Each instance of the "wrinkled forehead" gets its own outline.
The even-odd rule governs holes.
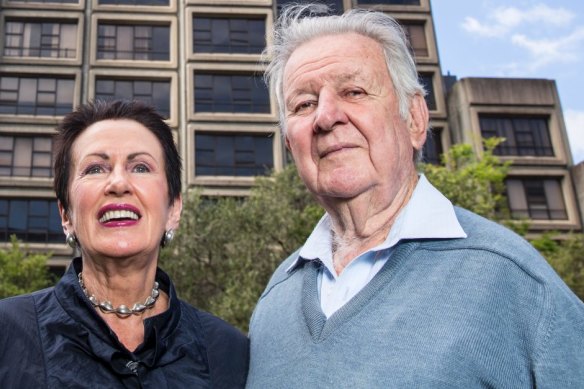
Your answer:
[[[312,82],[316,79],[337,83],[341,83],[358,79],[369,79],[374,80],[380,77],[384,77],[387,70],[384,54],[380,44],[372,38],[356,33],[344,33],[342,34],[333,34],[316,37],[298,46],[291,54],[285,66],[283,73],[282,86],[285,95],[289,94],[291,89],[297,88],[303,84]]]

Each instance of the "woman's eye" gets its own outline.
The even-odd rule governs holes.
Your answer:
[[[104,170],[102,166],[98,165],[91,165],[84,170],[84,174],[87,175],[98,174],[103,172]]]
[[[150,170],[148,166],[144,164],[139,164],[135,166],[134,165],[133,172],[140,173],[146,173],[150,172]]]

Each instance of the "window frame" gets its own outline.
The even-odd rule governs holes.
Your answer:
[[[80,69],[60,68],[26,67],[0,66],[0,74],[22,78],[65,78],[74,80],[73,89],[73,96],[72,107],[70,111],[79,104],[80,88],[80,81],[81,73]],[[37,115],[25,114],[17,115],[10,113],[0,113],[0,121],[15,123],[56,124],[58,120],[65,115]]]
[[[195,177],[214,177],[218,176],[237,177],[247,177],[268,176],[274,168],[273,138],[273,134],[257,132],[250,133],[241,131],[229,132],[205,131],[199,130],[194,132],[194,147],[195,151],[192,157],[194,158]],[[231,164],[217,165],[219,164],[205,165],[201,164],[201,168],[206,168],[214,170],[214,173],[204,174],[196,171],[199,169],[199,163],[197,162],[199,150],[197,136],[204,135],[212,137],[216,137],[231,138],[229,144],[229,151],[232,158]],[[268,156],[271,160],[271,165],[267,167],[270,170],[264,170],[260,174],[259,170],[263,169],[263,165],[258,164],[258,158],[261,154],[254,146],[250,149],[238,149],[238,145],[242,145],[238,138],[247,137],[265,139],[269,145],[270,152]],[[238,157],[238,151],[244,154],[251,151],[254,160],[247,164],[243,163]],[[219,159],[218,149],[218,139],[214,139],[214,147],[208,150],[212,152],[215,162]],[[251,170],[258,174],[237,174],[246,168]],[[221,174],[216,171],[223,169],[227,169],[233,174]]]
[[[506,194],[510,213],[513,220],[519,220],[526,219],[534,221],[552,222],[557,221],[564,221],[568,220],[568,209],[565,198],[563,188],[562,178],[551,176],[544,177],[540,176],[511,176],[506,179],[505,184],[507,190]],[[520,182],[522,198],[517,200],[524,203],[527,208],[523,209],[513,208],[511,204],[513,201],[509,191],[510,186],[509,180]],[[555,183],[560,192],[561,196],[559,199],[563,208],[552,209],[551,206],[552,199],[548,197],[546,186],[546,181],[551,181]],[[553,213],[563,213],[566,217],[553,217]],[[535,215],[546,213],[548,217],[534,217]],[[527,193],[531,184],[532,194]],[[522,215],[518,217],[512,216],[520,212]],[[541,196],[539,200],[535,199],[534,196]],[[542,193],[533,193],[536,191]]]
[[[235,67],[230,64],[209,64],[196,63],[187,65],[188,74],[187,81],[188,92],[187,95],[188,119],[198,121],[240,121],[273,122],[277,121],[274,98],[268,90],[268,99],[270,106],[270,112],[264,113],[245,113],[223,112],[195,112],[195,73],[211,73],[231,75],[251,75],[256,74],[262,78],[266,67],[262,65],[243,65]]]
[[[417,11],[430,12],[430,4],[429,0],[420,0],[420,5],[411,5],[389,4],[359,4],[359,0],[353,0],[353,8],[373,9],[381,11],[390,12],[408,12]]]
[[[185,163],[185,167],[187,178],[187,185],[192,186],[201,186],[215,192],[218,188],[232,188],[225,193],[233,194],[232,190],[238,190],[242,188],[247,190],[255,184],[255,176],[197,176],[195,162],[195,137],[196,133],[236,134],[237,133],[254,135],[255,134],[268,134],[272,136],[273,158],[273,170],[278,171],[283,168],[283,157],[284,147],[279,128],[269,124],[216,123],[192,123],[187,126],[186,142],[188,159]]]
[[[117,5],[111,4],[100,4],[99,0],[86,0],[88,1],[92,1],[92,9],[96,12],[112,12],[131,13],[133,17],[139,15],[140,21],[144,17],[155,15],[173,14],[177,14],[177,0],[169,0],[169,5],[137,5],[121,4]],[[128,19],[127,13],[126,15],[120,15]]]
[[[85,8],[85,0],[78,0],[78,3],[65,3],[47,0],[24,0],[20,1],[10,0],[2,0],[3,11],[8,12],[10,8],[14,8],[34,10],[34,17],[44,10],[81,11]],[[64,15],[61,11],[61,15]]]
[[[53,173],[52,168],[53,164],[52,145],[52,135],[48,134],[38,134],[16,133],[0,132],[0,137],[11,137],[13,141],[11,150],[0,150],[0,153],[7,152],[11,160],[10,165],[0,165],[0,170],[7,168],[10,170],[10,174],[3,175],[0,171],[0,176],[7,178],[14,178],[19,177],[35,179],[53,179]],[[15,166],[15,143],[18,139],[31,139],[32,141],[30,148],[30,158],[28,158],[28,166]],[[49,150],[35,150],[35,141],[40,138],[49,139]],[[35,157],[39,157],[42,156],[48,156],[49,163],[45,166],[35,165]],[[34,175],[33,173],[35,169],[45,169],[49,173],[46,175]],[[15,174],[15,169],[28,169],[30,174]]]
[[[177,36],[177,20],[176,16],[162,15],[140,15],[139,19],[128,21],[127,15],[119,14],[113,14],[93,13],[91,21],[90,63],[95,66],[119,67],[128,68],[129,66],[137,68],[152,68],[175,69],[178,63]],[[169,26],[169,60],[142,60],[120,59],[101,59],[97,58],[98,46],[98,26],[103,23],[109,23],[118,25],[143,26]]]
[[[81,14],[75,13],[68,13],[49,11],[42,11],[32,14],[31,11],[15,10],[5,10],[1,13],[0,22],[0,41],[4,42],[0,50],[0,57],[2,62],[8,64],[21,64],[25,61],[30,64],[65,65],[81,65],[83,54],[83,46],[82,37],[80,31],[84,30],[84,20]],[[7,21],[14,20],[36,23],[55,22],[72,23],[76,25],[76,38],[75,47],[76,55],[70,58],[40,57],[10,56],[4,55],[5,44],[6,40],[5,31]]]
[[[92,69],[89,74],[89,83],[88,94],[90,99],[94,99],[96,95],[96,80],[99,78],[103,79],[106,78],[117,80],[141,80],[164,81],[169,81],[170,85],[169,107],[170,111],[170,115],[166,122],[169,126],[174,127],[178,126],[178,77],[177,72],[161,70],[122,70]]]
[[[550,117],[545,115],[507,114],[498,114],[494,113],[488,114],[483,113],[478,115],[479,126],[479,130],[482,138],[486,138],[484,130],[481,125],[483,119],[486,119],[511,121],[511,131],[515,141],[515,146],[504,146],[509,149],[511,148],[516,149],[517,153],[513,154],[509,153],[499,153],[498,150],[502,150],[501,146],[505,144],[505,142],[497,147],[494,151],[498,157],[516,158],[527,157],[534,157],[538,158],[542,157],[547,158],[555,158],[555,151],[553,145],[550,128]],[[545,126],[546,133],[541,135],[547,136],[549,143],[548,145],[542,145],[535,144],[532,146],[522,145],[520,141],[517,141],[521,133],[518,129],[515,120],[541,120]],[[526,149],[530,148],[536,151],[532,154],[522,154],[521,149]],[[494,134],[487,137],[499,137],[510,138],[504,134]],[[552,154],[545,154],[547,150]],[[535,141],[536,137],[533,138]]]
[[[220,61],[247,62],[257,64],[260,60],[261,54],[220,53],[195,53],[193,49],[194,42],[193,31],[193,20],[196,15],[211,17],[254,18],[265,20],[266,37],[265,38],[267,47],[271,46],[272,36],[268,33],[273,26],[273,16],[269,9],[261,9],[237,7],[227,9],[214,7],[193,7],[187,9],[186,16],[187,20],[186,27],[187,28],[186,41],[187,59],[190,61]]]
[[[63,234],[61,224],[61,220],[57,206],[57,200],[53,197],[32,197],[10,196],[0,196],[0,201],[8,201],[7,213],[5,215],[0,208],[0,218],[7,217],[6,229],[0,224],[0,236],[7,234],[6,238],[9,239],[10,235],[17,233],[9,230],[10,216],[10,204],[14,201],[25,201],[27,204],[26,225],[26,229],[22,235],[17,235],[19,239],[27,242],[45,244],[54,244],[63,242]],[[43,215],[31,215],[31,201],[45,201],[49,202],[49,207],[54,204],[53,211],[48,207],[49,215],[44,216],[47,220],[46,231],[37,232],[37,234],[44,234],[48,237],[43,240],[30,240],[29,238],[34,232],[30,225],[33,222],[30,220]],[[57,216],[53,222],[53,223],[57,222],[54,230],[50,230],[51,224],[51,216],[55,215]],[[53,238],[48,238],[53,235]]]
[[[535,165],[544,166],[564,166],[571,163],[571,156],[565,153],[570,147],[564,147],[565,140],[562,135],[564,132],[561,116],[561,112],[554,107],[516,107],[507,105],[503,106],[471,105],[469,109],[470,125],[474,139],[481,140],[482,133],[480,125],[480,116],[535,116],[548,117],[548,126],[549,134],[554,156],[515,156],[499,155],[498,157],[503,161],[510,161],[515,164],[519,164],[527,166]],[[482,144],[478,143],[476,148],[479,153],[483,150]]]
[[[424,24],[424,32],[428,54],[427,56],[422,56],[414,55],[415,62],[419,65],[433,65],[438,64],[438,56],[436,44],[436,40],[433,20],[430,14],[426,14],[406,12],[393,15],[402,26],[405,24]]]
[[[564,169],[552,166],[546,167],[539,166],[535,168],[527,166],[512,166],[507,176],[507,179],[522,178],[555,179],[560,179],[560,188],[562,193],[567,219],[563,220],[558,219],[544,220],[530,219],[530,231],[561,230],[567,230],[580,229],[579,210],[573,187],[573,181],[570,172]],[[510,201],[507,190],[506,195]],[[511,211],[510,204],[508,209]]]

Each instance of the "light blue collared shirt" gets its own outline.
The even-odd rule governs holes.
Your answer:
[[[391,256],[394,247],[401,239],[463,238],[467,236],[456,217],[452,203],[433,186],[422,174],[407,205],[400,212],[383,243],[363,253],[351,261],[339,275],[335,272],[332,256],[332,241],[330,216],[326,213],[319,222],[299,252],[299,257],[287,270],[293,269],[298,263],[300,259],[318,261],[323,263],[318,279],[321,305],[322,310],[328,318],[359,292],[379,271]]]

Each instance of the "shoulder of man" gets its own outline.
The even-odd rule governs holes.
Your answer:
[[[299,256],[300,248],[299,248],[284,260],[276,269],[272,275],[265,289],[260,297],[260,299],[266,295],[274,286],[284,281],[290,277],[293,271],[289,271],[291,266],[295,260],[297,260]]]
[[[527,287],[526,280],[531,279],[530,285],[536,285],[543,298],[539,306],[523,307],[532,312],[534,319],[537,323],[533,323],[536,331],[535,350],[533,360],[535,381],[544,387],[580,387],[584,379],[584,326],[584,303],[572,292],[546,260],[529,242],[507,228],[464,209],[456,208],[456,214],[463,228],[468,235],[467,239],[462,239],[439,242],[451,249],[475,250],[478,254],[472,257],[484,257],[479,254],[482,250],[490,260],[497,258],[508,263],[521,270],[528,278],[506,280],[513,281],[516,288]],[[510,272],[500,273],[496,277],[508,277]],[[530,289],[533,293],[536,289]]]

